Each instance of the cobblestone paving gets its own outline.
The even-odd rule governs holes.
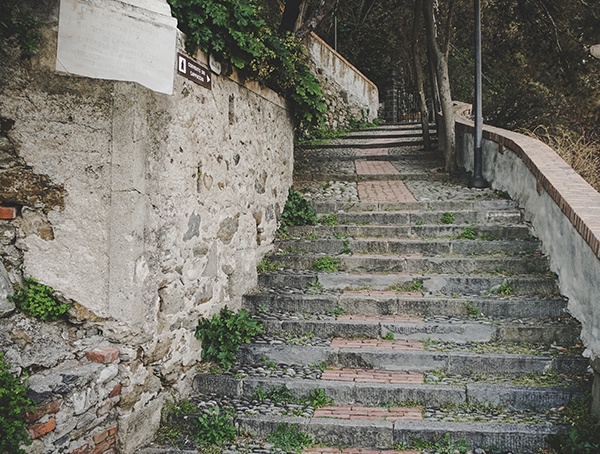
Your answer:
[[[397,180],[390,181],[369,181],[359,182],[357,186],[360,201],[365,202],[415,202],[416,200],[412,193],[409,190],[404,182]]]

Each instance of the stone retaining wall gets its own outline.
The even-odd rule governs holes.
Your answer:
[[[598,308],[600,297],[600,195],[553,150],[542,142],[527,136],[498,128],[485,126],[483,132],[483,175],[494,189],[508,192],[524,210],[527,221],[531,223],[537,237],[543,242],[544,251],[549,255],[551,268],[558,275],[561,293],[569,298],[568,311],[582,323],[582,340],[587,348],[586,354],[590,355],[595,374],[594,402],[596,410],[600,410],[600,312]],[[473,123],[457,115],[456,122],[458,164],[468,170],[473,170],[473,138],[474,130]]]
[[[229,77],[213,76],[211,91],[176,74],[173,96],[156,93],[136,83],[93,79],[55,72],[58,0],[35,2],[36,13],[44,22],[44,46],[32,60],[22,59],[10,49],[0,71],[0,199],[7,211],[0,223],[0,348],[16,371],[31,370],[31,393],[40,405],[40,417],[30,422],[37,452],[132,452],[149,438],[158,425],[163,400],[187,395],[200,355],[200,343],[192,336],[199,316],[210,316],[224,306],[239,308],[242,295],[256,284],[256,264],[270,247],[292,178],[293,123],[283,98],[255,84],[241,82],[235,74]],[[5,296],[24,274],[56,288],[62,300],[73,303],[68,320],[43,324],[14,313]],[[178,49],[184,49],[179,36]]]
[[[306,43],[310,59],[313,65],[313,69],[321,83],[326,99],[328,108],[326,115],[328,126],[334,128],[348,127],[351,118],[355,120],[371,121],[377,117],[379,106],[379,95],[378,88],[352,65],[313,32],[307,39]]]

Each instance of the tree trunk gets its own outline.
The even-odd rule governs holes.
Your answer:
[[[439,91],[441,108],[443,117],[442,134],[440,138],[440,143],[443,147],[446,171],[452,173],[456,170],[455,155],[455,146],[454,113],[452,103],[448,66],[447,54],[441,50],[436,38],[433,10],[433,0],[424,0],[423,7],[423,11],[426,27],[426,32],[427,44],[430,51],[430,55],[433,59]],[[449,43],[449,37],[446,37],[445,48]]]
[[[302,5],[305,3],[305,0],[286,0],[281,22],[278,30],[279,34],[284,35],[288,32],[295,32],[295,27],[300,15]]]
[[[422,0],[415,0],[414,18],[412,36],[412,44],[413,62],[416,81],[419,97],[422,133],[425,151],[431,151],[431,143],[429,131],[429,118],[424,90],[423,71],[419,54],[419,35],[422,24]]]
[[[322,0],[317,8],[308,19],[295,33],[296,37],[302,39],[307,36],[330,14],[334,11],[336,7],[339,0]]]

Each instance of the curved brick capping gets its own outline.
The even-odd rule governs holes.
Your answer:
[[[485,125],[483,133],[483,175],[495,189],[508,192],[524,209],[525,217],[533,226],[536,236],[540,238],[550,259],[552,270],[558,274],[561,293],[569,298],[568,310],[582,323],[582,339],[590,354],[596,380],[594,399],[596,409],[600,409],[600,314],[597,308],[600,297],[600,195],[553,150],[538,140],[513,132]],[[456,117],[457,162],[468,170],[472,170],[473,137],[474,129],[471,121]]]

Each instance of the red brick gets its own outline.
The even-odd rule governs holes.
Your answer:
[[[108,347],[106,348],[97,348],[86,353],[86,357],[89,361],[105,364],[112,363],[118,360],[119,356],[119,352],[117,348]]]
[[[0,206],[0,219],[7,220],[11,220],[16,218],[16,212],[17,214],[16,208],[12,207],[10,207]]]
[[[96,445],[97,445],[105,440],[109,438],[109,431],[108,429],[93,435],[93,440]]]
[[[86,444],[74,450],[69,454],[88,454],[90,450],[90,448],[89,444]]]
[[[115,404],[116,403],[110,400],[101,405],[96,411],[96,414],[98,418],[99,418],[105,415],[110,412],[110,411],[114,406]]]
[[[26,422],[31,423],[35,422],[39,420],[44,416],[51,414],[55,414],[59,412],[62,404],[62,400],[56,400],[51,402],[37,406],[33,412],[28,412],[26,416]]]
[[[51,417],[47,422],[43,423],[35,424],[28,427],[29,434],[31,439],[36,439],[41,437],[53,431],[56,427],[56,421],[54,417]]]
[[[109,438],[99,444],[98,443],[90,454],[104,454],[110,451],[115,443],[116,439],[114,438]]]
[[[121,394],[122,388],[122,384],[118,383],[109,394],[108,397],[111,398],[115,397]]]
[[[109,429],[109,436],[111,436],[111,437],[115,435],[118,431],[118,427],[116,426]]]

